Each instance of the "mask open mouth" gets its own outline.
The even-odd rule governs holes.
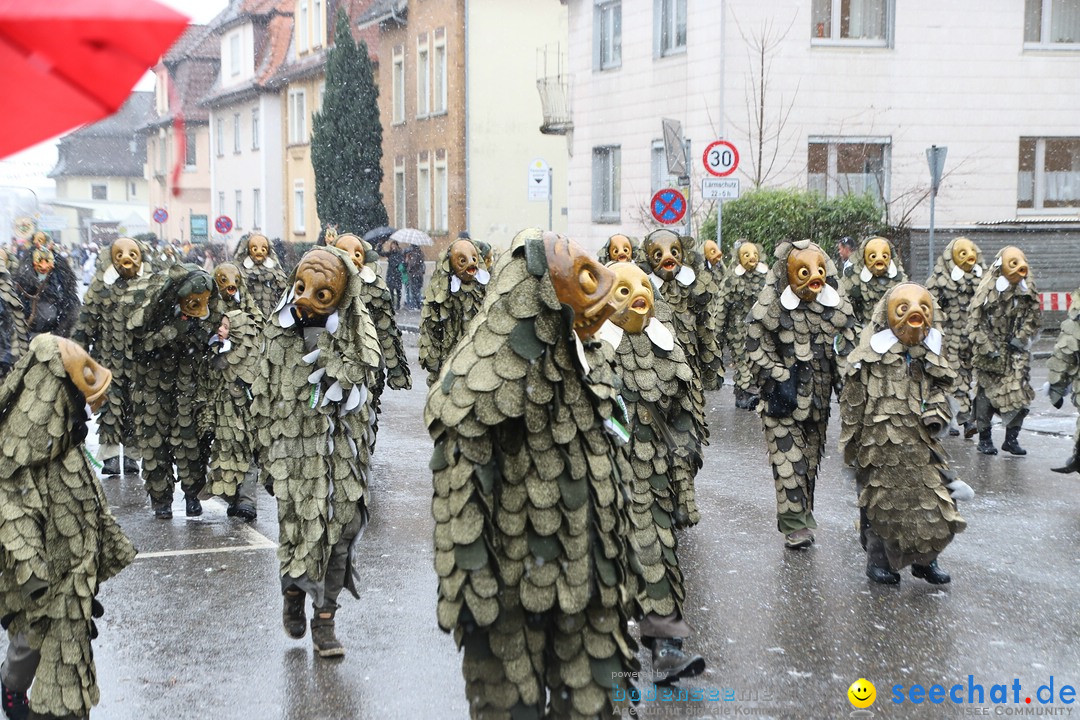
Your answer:
[[[474,265],[475,266],[469,266],[465,271],[468,275],[475,276],[477,272],[478,268]]]
[[[669,272],[674,272],[678,265],[677,261],[669,258],[661,263],[661,267],[665,270]]]
[[[632,302],[630,308],[636,312],[640,313],[644,313],[648,311],[648,304],[644,298],[639,297]]]
[[[916,328],[922,328],[925,324],[925,318],[919,313],[916,312],[909,315],[906,321],[909,327]]]
[[[824,286],[824,281],[817,279],[813,279],[807,283],[806,287],[810,290],[816,293],[820,292]]]

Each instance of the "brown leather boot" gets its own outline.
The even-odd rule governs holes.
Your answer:
[[[345,649],[335,636],[335,619],[336,608],[315,608],[313,617],[310,622],[313,645],[316,652],[321,658],[331,658],[344,657]]]
[[[294,587],[283,592],[283,625],[288,636],[295,639],[303,638],[307,630],[307,622],[305,614],[305,605],[306,593]]]

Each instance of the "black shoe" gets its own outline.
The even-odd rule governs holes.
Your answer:
[[[126,475],[138,475],[140,470],[138,462],[135,458],[125,455],[123,462],[123,473]]]
[[[117,455],[104,461],[102,468],[102,474],[106,476],[118,476],[121,474],[120,465],[120,458]]]
[[[227,515],[231,517],[237,517],[247,521],[254,521],[257,517],[257,512],[254,508],[247,506],[234,506],[229,507],[227,510]]]
[[[682,649],[683,640],[679,638],[653,638],[652,642],[653,680],[657,685],[666,685],[677,681],[681,678],[689,678],[701,674],[705,669],[706,665],[704,659],[699,655],[685,653]]]
[[[1080,472],[1080,450],[1074,450],[1074,452],[1065,463],[1065,465],[1059,468],[1052,468],[1052,471],[1058,473],[1066,474],[1074,472]]]
[[[955,427],[950,427],[947,434],[951,437],[958,437],[960,434],[960,429]]]
[[[294,586],[283,593],[283,626],[288,636],[295,639],[303,638],[307,631],[307,622],[305,614],[305,606],[306,594]]]
[[[1012,455],[1019,456],[1023,456],[1028,453],[1018,444],[1019,427],[1011,427],[1006,429],[1006,439],[1001,448]]]
[[[335,617],[336,609],[316,609],[310,623],[314,649],[320,658],[342,658],[346,651],[335,635]]]
[[[166,502],[159,504],[155,504],[153,507],[155,518],[159,519],[168,520],[173,518],[173,514],[171,504],[171,502]]]
[[[951,579],[950,575],[939,567],[936,560],[927,565],[912,564],[911,568],[911,572],[914,577],[922,579],[931,584],[937,585],[950,583]]]
[[[2,705],[5,716],[10,720],[27,720],[29,713],[28,697],[25,691],[12,690],[3,685],[2,688]]]
[[[979,442],[977,446],[978,453],[979,452],[986,455],[997,455],[998,453],[997,449],[993,446],[991,432],[990,428],[985,430],[979,431]]]
[[[187,517],[196,517],[201,515],[203,511],[201,503],[197,496],[185,496],[185,513]]]
[[[785,547],[789,549],[807,549],[816,541],[812,530],[808,528],[801,528],[785,535]]]
[[[889,568],[868,564],[866,568],[866,576],[875,583],[893,585],[899,583],[901,579],[899,573],[893,571]]]
[[[964,423],[964,429],[963,434],[965,439],[969,439],[978,434],[977,425],[973,422],[968,422]]]

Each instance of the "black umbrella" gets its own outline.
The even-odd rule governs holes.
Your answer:
[[[374,229],[370,230],[363,235],[363,239],[368,242],[374,244],[380,243],[397,231],[394,227],[382,226]]]

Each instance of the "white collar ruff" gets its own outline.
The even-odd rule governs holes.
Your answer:
[[[664,351],[669,352],[674,349],[675,343],[674,337],[669,329],[660,321],[656,317],[652,317],[644,329],[644,332],[655,346]]]
[[[883,355],[900,342],[891,328],[886,328],[872,335],[870,342],[870,346],[873,351],[879,355]],[[940,355],[942,347],[943,335],[937,328],[931,328],[928,333],[922,344],[935,354]]]

